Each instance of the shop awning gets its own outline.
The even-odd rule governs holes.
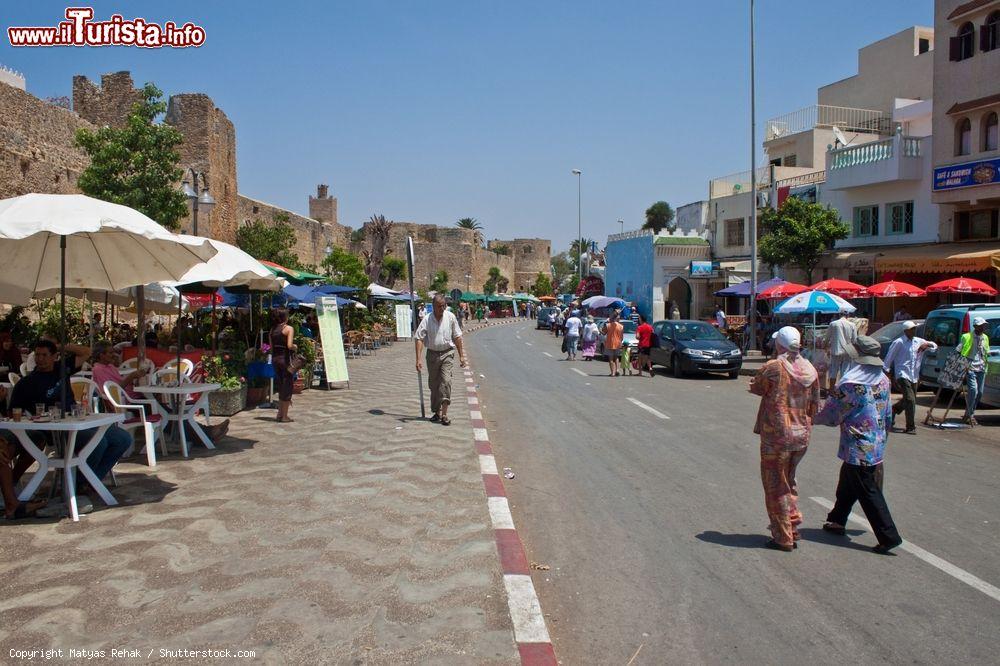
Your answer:
[[[993,268],[1000,269],[1000,243],[992,242],[978,242],[974,243],[947,243],[884,249],[876,259],[876,269],[881,272],[914,273],[957,273],[962,274],[980,272]]]

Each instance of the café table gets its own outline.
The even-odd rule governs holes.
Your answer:
[[[74,471],[77,467],[107,506],[117,505],[117,501],[87,464],[87,458],[97,446],[110,426],[125,420],[124,414],[94,414],[81,417],[68,417],[57,420],[33,420],[26,416],[21,421],[5,420],[0,423],[0,430],[10,431],[38,464],[38,468],[19,495],[19,500],[28,501],[34,495],[50,468],[64,470],[65,480],[63,489],[73,522],[79,520],[76,498]],[[29,432],[40,432],[59,433],[65,436],[63,457],[48,457],[29,437]],[[77,450],[76,443],[79,433],[86,430],[94,430],[89,440]]]
[[[172,382],[169,383],[134,387],[135,391],[158,398],[161,404],[169,403],[169,407],[163,410],[163,418],[166,424],[174,424],[174,436],[179,438],[183,456],[188,457],[186,430],[183,424],[188,423],[207,449],[216,448],[196,420],[195,415],[198,410],[207,408],[208,393],[221,389],[221,385],[216,383],[200,383],[186,382],[179,384]],[[199,400],[190,401],[187,399],[194,394],[200,394]]]

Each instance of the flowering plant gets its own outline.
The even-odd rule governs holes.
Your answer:
[[[235,371],[234,364],[230,355],[226,354],[219,356],[207,356],[202,358],[202,366],[204,370],[206,380],[210,383],[216,383],[220,385],[222,390],[236,390],[241,389],[245,382],[245,378]]]

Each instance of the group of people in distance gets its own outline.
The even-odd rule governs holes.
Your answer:
[[[826,402],[822,402],[819,375],[811,363],[802,355],[800,331],[789,325],[772,334],[777,357],[765,363],[750,382],[749,391],[761,397],[754,433],[760,435],[761,474],[771,534],[768,547],[791,553],[797,546],[801,518],[795,472],[807,449],[814,424],[840,427],[838,455],[842,462],[836,493],[836,502],[822,529],[840,535],[846,535],[846,522],[854,504],[859,502],[879,543],[872,550],[885,555],[902,542],[882,491],[885,449],[890,431],[915,435],[915,388],[918,382],[923,354],[938,346],[915,335],[917,326],[912,320],[903,323],[903,334],[891,344],[884,360],[880,358],[881,346],[875,339],[857,334],[857,329],[844,317],[831,323],[829,339],[834,360]],[[971,331],[962,335],[956,351],[968,360],[965,424],[975,425],[974,413],[981,395],[990,343],[985,331],[988,321],[976,316]],[[903,395],[894,405],[891,400],[893,378]],[[895,428],[895,416],[905,413],[905,429]]]

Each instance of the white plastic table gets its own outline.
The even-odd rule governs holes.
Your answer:
[[[34,495],[50,468],[63,469],[65,474],[64,493],[73,521],[79,520],[75,491],[75,467],[79,469],[107,506],[117,505],[117,501],[87,464],[87,457],[92,453],[111,425],[124,421],[124,414],[96,414],[79,418],[68,417],[57,421],[35,422],[26,417],[19,422],[9,420],[0,422],[0,430],[7,430],[14,434],[25,449],[38,462],[38,469],[18,496],[21,501],[27,501]],[[52,432],[67,433],[63,458],[48,458],[28,436],[28,432]],[[96,430],[84,446],[76,451],[76,440],[79,432],[91,429]]]
[[[175,437],[179,436],[183,456],[188,457],[187,441],[184,424],[188,423],[205,446],[209,449],[215,449],[214,445],[205,433],[195,418],[196,411],[207,406],[207,394],[221,388],[221,384],[213,383],[193,383],[187,382],[179,385],[171,384],[136,386],[134,390],[143,394],[160,397],[161,404],[169,402],[172,408],[164,410],[163,418],[166,422],[175,424]],[[191,394],[202,393],[202,397],[199,401],[189,403],[187,399]]]

